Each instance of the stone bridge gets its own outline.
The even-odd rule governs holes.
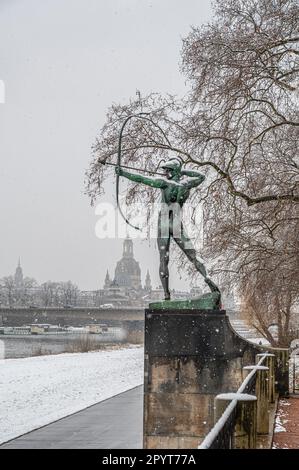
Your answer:
[[[0,308],[0,326],[21,326],[36,323],[46,323],[63,326],[72,326],[76,327],[83,326],[94,323],[104,323],[110,326],[124,327],[126,330],[143,331],[144,327],[144,312],[143,308],[129,307],[116,309],[116,308],[109,309],[95,308],[4,308]]]

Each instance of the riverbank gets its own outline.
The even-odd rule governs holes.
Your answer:
[[[106,350],[95,352],[52,355],[47,356],[0,360],[0,417],[0,442],[5,442],[13,438],[85,408],[141,384],[143,380],[143,347],[122,347],[117,350]]]
[[[112,343],[121,343],[124,339],[124,335],[121,329],[114,328],[109,334],[102,335],[98,334],[89,335],[85,334],[35,335],[0,335],[0,359],[25,358],[35,356],[75,352],[86,352],[90,350],[100,349]]]

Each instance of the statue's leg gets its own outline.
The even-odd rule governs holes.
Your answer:
[[[157,240],[160,257],[160,262],[159,271],[161,283],[164,291],[164,294],[165,300],[169,300],[170,298],[169,283],[169,271],[168,267],[169,261],[169,254],[170,238],[158,238]]]
[[[216,284],[212,280],[207,277],[207,272],[205,267],[203,263],[198,260],[194,247],[190,239],[187,235],[184,229],[183,224],[181,227],[181,236],[173,238],[181,249],[186,255],[188,259],[192,262],[195,267],[197,271],[201,273],[206,283],[209,287],[212,292],[220,292],[220,291]]]
[[[165,300],[170,300],[169,281],[169,268],[168,270],[169,258],[170,236],[166,237],[161,237],[161,218],[158,223],[158,235],[157,242],[159,251],[160,259],[159,273],[161,282],[164,292],[164,296]]]

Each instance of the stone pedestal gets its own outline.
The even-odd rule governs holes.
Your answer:
[[[242,366],[253,364],[256,356],[261,350],[236,334],[230,325],[226,312],[222,310],[166,309],[147,309],[145,315],[145,366],[144,389],[144,448],[167,448],[171,449],[188,448],[196,448],[214,424],[214,397],[220,393],[236,391],[242,382]]]

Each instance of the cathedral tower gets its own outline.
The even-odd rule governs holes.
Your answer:
[[[125,238],[123,245],[123,254],[122,259],[118,262],[115,270],[115,274],[114,281],[119,287],[123,287],[132,288],[136,290],[141,290],[141,272],[139,264],[134,258],[133,247],[133,241],[129,238]]]
[[[147,270],[145,281],[144,289],[149,292],[152,290],[150,274],[149,275],[149,270]]]
[[[19,257],[18,264],[18,265],[15,272],[14,278],[16,287],[18,288],[22,288],[23,286],[23,273],[20,262],[20,258]]]
[[[110,276],[107,268],[106,276],[105,277],[104,288],[109,288],[111,284],[112,280],[111,282]]]

